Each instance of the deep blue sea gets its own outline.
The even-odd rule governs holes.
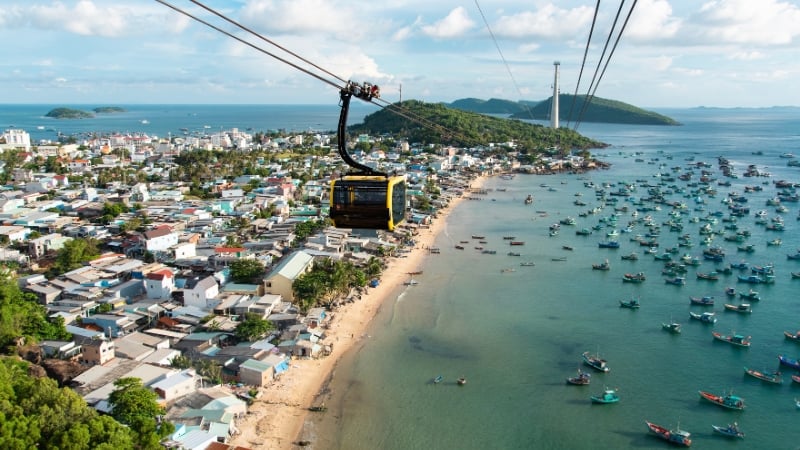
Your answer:
[[[692,109],[659,111],[684,123],[678,127],[583,124],[579,132],[613,145],[599,152],[612,168],[583,175],[518,176],[512,180],[490,179],[485,186],[491,190],[483,201],[464,201],[448,216],[446,231],[436,240],[442,254],[428,256],[417,286],[397,286],[391,301],[383,305],[361,346],[344,358],[334,375],[327,395],[328,413],[316,415],[305,425],[303,438],[311,440],[315,449],[581,449],[664,448],[670,445],[648,434],[644,420],[691,431],[695,448],[798,449],[800,413],[793,400],[800,397],[800,384],[789,381],[793,371],[778,367],[778,354],[800,357],[800,345],[785,339],[782,332],[800,330],[800,279],[792,280],[790,272],[800,272],[800,261],[786,259],[800,248],[798,203],[786,203],[785,232],[775,232],[755,223],[754,212],[765,209],[770,219],[779,213],[765,202],[776,194],[774,180],[800,181],[800,168],[788,166],[781,153],[800,153],[800,109],[739,110]],[[702,212],[688,188],[669,197],[687,204],[681,218],[686,227],[679,234],[663,226],[659,242],[662,249],[676,245],[681,234],[690,234],[695,245],[679,252],[702,258],[700,225],[690,221],[727,208],[721,201],[732,192],[744,193],[744,186],[760,186],[764,190],[747,195],[751,214],[739,220],[740,229],[750,229],[754,253],[738,252],[737,244],[716,236],[713,244],[726,249],[726,261],[689,268],[684,287],[664,283],[663,265],[629,237],[646,231],[638,224],[631,234],[620,233],[618,250],[599,249],[598,244],[613,227],[606,227],[590,236],[577,236],[575,230],[596,225],[615,213],[610,203],[598,214],[579,218],[579,213],[599,205],[593,189],[584,187],[584,182],[605,183],[660,183],[658,176],[700,161],[711,163],[714,178],[722,182],[716,157],[727,156],[740,176],[728,187],[718,185],[715,197],[705,196]],[[696,279],[695,271],[707,272],[743,260],[755,265],[775,263],[775,284],[751,286],[737,281],[738,272],[714,282]],[[565,379],[582,367],[581,352],[599,352],[612,368],[608,374],[594,373],[590,386],[566,386]],[[763,297],[748,315],[723,310],[728,285],[742,292],[754,287]],[[715,295],[718,321],[714,326],[689,319],[689,311],[703,312],[703,308],[690,305],[689,296]],[[746,400],[746,411],[734,412],[700,400],[698,390],[739,395]],[[712,339],[711,331],[752,335],[752,348],[738,348]],[[782,370],[785,383],[777,387],[745,375],[744,366],[764,371]],[[746,438],[736,442],[713,433],[712,426],[737,421]],[[592,405],[589,398],[606,387],[617,388],[622,401],[612,405]],[[633,219],[631,199],[648,196],[641,186],[630,198],[621,197],[617,207],[629,204],[629,212],[619,214],[620,226]],[[559,236],[549,237],[548,226],[568,216],[577,218],[576,226],[562,226]],[[621,282],[626,272],[644,272],[648,279],[639,286]],[[744,178],[742,173],[752,163],[772,177]],[[671,218],[669,206],[650,213],[659,225]],[[662,322],[681,322],[682,333],[674,335],[662,330]],[[640,310],[620,309],[619,301],[640,297]],[[511,248],[503,237],[512,235],[527,244]],[[611,271],[591,270],[608,258]],[[639,261],[624,261],[620,255],[638,252]],[[479,245],[498,252],[491,256],[473,248]],[[527,193],[536,197],[532,206],[522,204]],[[768,239],[782,238],[781,246],[767,246]],[[487,244],[478,244],[471,235],[485,235]],[[467,376],[467,386],[457,386],[456,378]],[[463,240],[468,241],[465,251],[453,247]],[[445,377],[441,384],[430,383],[439,373]],[[724,224],[720,219],[712,228],[722,233]],[[520,261],[535,261],[535,267],[521,267]],[[582,199],[588,206],[574,206],[575,199]],[[521,251],[521,257],[507,255],[510,250]]]
[[[670,445],[646,433],[645,420],[692,432],[693,448],[793,449],[800,443],[799,411],[793,399],[800,398],[800,384],[790,382],[791,370],[778,367],[778,354],[800,357],[800,345],[783,338],[783,332],[800,330],[800,279],[792,280],[790,272],[800,272],[800,261],[786,259],[800,248],[799,203],[785,203],[785,232],[770,231],[755,223],[754,212],[767,210],[769,219],[779,214],[767,201],[776,194],[774,180],[800,181],[800,169],[779,156],[788,152],[800,156],[800,108],[657,110],[684,124],[676,127],[582,124],[579,132],[612,145],[598,152],[612,169],[577,175],[517,176],[513,180],[490,179],[484,201],[464,201],[447,218],[446,231],[436,239],[442,254],[428,256],[417,286],[396,286],[391,300],[382,305],[367,334],[355,351],[345,355],[335,372],[326,399],[327,413],[314,415],[303,429],[312,449],[568,449],[666,448]],[[715,197],[703,196],[703,211],[681,180],[669,199],[687,203],[681,217],[685,227],[679,234],[663,226],[659,239],[660,249],[675,246],[680,235],[690,234],[695,246],[682,249],[680,255],[702,256],[699,229],[703,222],[691,223],[716,211],[728,212],[722,201],[730,192],[744,193],[745,186],[761,186],[762,191],[746,194],[752,214],[739,220],[740,229],[750,229],[754,253],[737,252],[737,244],[715,236],[714,244],[726,249],[725,262],[703,261],[696,271],[720,269],[729,263],[775,264],[775,284],[752,286],[737,282],[737,272],[715,282],[695,279],[695,269],[689,269],[684,287],[664,284],[663,265],[628,238],[645,232],[640,224],[630,234],[620,233],[618,250],[599,249],[597,245],[613,227],[579,237],[574,230],[607,222],[616,207],[629,206],[628,212],[620,212],[617,229],[632,219],[632,199],[648,196],[641,186],[631,197],[606,205],[599,214],[579,217],[579,213],[601,204],[584,182],[659,184],[659,175],[701,161],[712,164]],[[82,109],[108,105],[0,105],[0,128],[23,127],[37,139],[52,139],[55,135],[106,131],[144,132],[165,137],[186,130],[334,130],[339,112],[337,105],[241,106],[240,105],[121,105],[129,112],[77,121],[53,120],[42,117],[55,106],[70,106]],[[591,386],[566,386],[565,380],[580,368],[582,351],[599,352],[609,362],[610,373],[593,373]],[[725,287],[756,288],[762,298],[747,316],[723,310]],[[718,322],[713,326],[689,320],[689,311],[704,310],[690,305],[689,296],[715,295]],[[724,409],[699,400],[698,389],[744,397],[747,406],[743,413]],[[712,339],[711,330],[752,336],[752,348],[738,348]],[[785,382],[777,387],[744,375],[744,366],[764,371],[782,370]],[[743,440],[730,440],[712,433],[712,426],[736,421],[747,435]],[[729,158],[740,177],[727,187],[715,183],[724,179],[717,168],[717,156]],[[589,397],[609,387],[618,389],[621,401],[612,405],[591,405]],[[577,218],[574,226],[562,225],[558,236],[548,236],[548,226],[567,216]],[[647,280],[638,286],[622,282],[624,272],[645,272]],[[771,173],[770,177],[741,177],[749,164]],[[682,323],[682,334],[674,335],[661,330],[662,322]],[[658,224],[670,219],[670,207],[649,213]],[[618,301],[639,297],[640,310],[621,309]],[[523,254],[517,258],[503,237],[512,235],[526,244],[512,249]],[[366,107],[352,110],[350,124],[373,111]],[[612,270],[592,271],[592,265],[608,259]],[[622,261],[620,255],[638,252],[639,261]],[[473,247],[481,245],[498,253],[485,255]],[[476,244],[471,235],[485,235],[486,244]],[[782,246],[767,246],[767,240],[782,238]],[[467,376],[465,387],[454,383],[458,376]],[[522,200],[530,193],[536,198],[532,206]],[[442,374],[445,381],[435,386],[432,377]],[[532,268],[519,266],[523,260],[536,263]],[[465,251],[453,247],[465,239]],[[712,228],[724,232],[722,220]]]
[[[210,133],[237,128],[242,131],[249,130],[254,131],[329,131],[336,130],[340,109],[335,101],[328,105],[103,105],[47,105],[43,104],[25,105],[0,105],[0,129],[20,128],[30,133],[34,143],[44,140],[55,140],[59,133],[66,135],[80,135],[90,133],[145,133],[151,136],[165,137],[199,133]],[[65,107],[90,112],[96,107],[120,106],[125,112],[97,114],[91,119],[56,119],[45,116],[51,109]],[[360,122],[364,116],[376,111],[375,107],[354,102],[349,113],[349,124]]]

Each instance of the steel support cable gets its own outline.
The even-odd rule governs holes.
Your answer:
[[[574,109],[585,64],[587,59],[588,52],[592,38],[595,25],[599,10],[600,4],[600,0],[597,0],[596,6],[590,30],[587,41],[575,90],[569,110],[567,122],[566,126],[568,129],[572,118],[573,109]]]
[[[350,82],[327,71],[275,43],[256,32],[241,25],[195,0],[188,0],[193,3],[249,33],[281,49],[305,62],[343,82],[344,86],[340,85],[298,65],[266,50],[233,34],[178,7],[171,4],[165,0],[154,0],[159,3],[241,43],[271,57],[336,88],[341,92]],[[389,109],[394,113],[428,128],[438,132],[445,136],[454,136],[466,143],[473,140],[454,131],[426,119],[400,106],[376,97],[369,100],[361,99],[382,108]],[[377,104],[376,100],[384,102],[387,106]]]
[[[515,79],[508,63],[504,56],[504,55],[490,26],[479,4],[478,0],[474,0],[477,8],[483,20],[489,34],[492,40],[511,79],[512,83],[517,91],[522,100],[522,93]],[[529,118],[533,119],[533,116],[530,110],[525,103],[521,104],[528,114]]]
[[[598,86],[603,77],[605,72],[619,42],[630,18],[636,5],[639,0],[634,0],[623,23],[618,34],[603,68],[597,81],[588,99],[588,103],[590,103],[594,96]],[[575,131],[580,124],[577,121]]]
[[[590,84],[580,110],[578,117],[576,121],[574,130],[577,130],[578,125],[579,125],[583,115],[587,109],[589,104],[588,100],[590,92],[591,93],[600,70],[601,65],[603,62],[609,44],[616,28],[616,25],[620,16],[625,0],[621,0],[619,7],[605,43],[596,67]]]

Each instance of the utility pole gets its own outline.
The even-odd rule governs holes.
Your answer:
[[[554,65],[554,73],[553,94],[551,106],[551,128],[555,129],[559,129],[559,72],[560,62],[555,60]]]

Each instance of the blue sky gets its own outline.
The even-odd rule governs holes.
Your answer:
[[[541,100],[552,95],[553,61],[561,61],[561,92],[574,93],[596,2],[592,0],[459,1],[441,0],[206,0],[204,4],[249,27],[340,78],[379,83],[386,101],[405,99],[448,102],[465,97]],[[324,104],[338,102],[337,88],[187,18],[153,0],[4,0],[0,5],[0,42],[4,42],[0,68],[3,103],[91,104],[202,103]],[[800,0],[639,0],[595,95],[646,107],[759,107],[800,104],[800,26]],[[620,1],[602,1],[579,92],[586,93]],[[186,0],[168,1],[244,38],[248,36]],[[268,51],[298,62],[271,44],[248,37],[250,41]],[[626,1],[620,24],[633,1]],[[338,80],[312,68],[327,79]]]

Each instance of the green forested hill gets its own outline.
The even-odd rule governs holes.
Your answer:
[[[350,132],[377,134],[389,133],[402,136],[412,142],[449,144],[463,146],[474,146],[515,141],[521,150],[536,151],[558,146],[569,149],[585,149],[606,147],[603,143],[589,139],[569,129],[563,128],[555,130],[541,125],[528,123],[517,120],[492,117],[486,115],[454,109],[442,104],[426,103],[410,99],[399,104],[394,104],[365,117],[363,123],[349,127]]]
[[[571,123],[578,121],[579,116],[581,122],[615,123],[656,125],[680,125],[677,121],[669,117],[622,102],[597,97],[593,97],[591,103],[585,107],[585,95],[574,96],[569,94],[559,94],[559,120],[566,125],[567,121]],[[450,104],[450,107],[487,114],[511,114],[512,118],[527,120],[550,120],[551,98],[538,102],[525,101],[515,102],[504,100],[493,99],[486,101],[471,98],[458,100]],[[581,117],[579,113],[585,108]]]

